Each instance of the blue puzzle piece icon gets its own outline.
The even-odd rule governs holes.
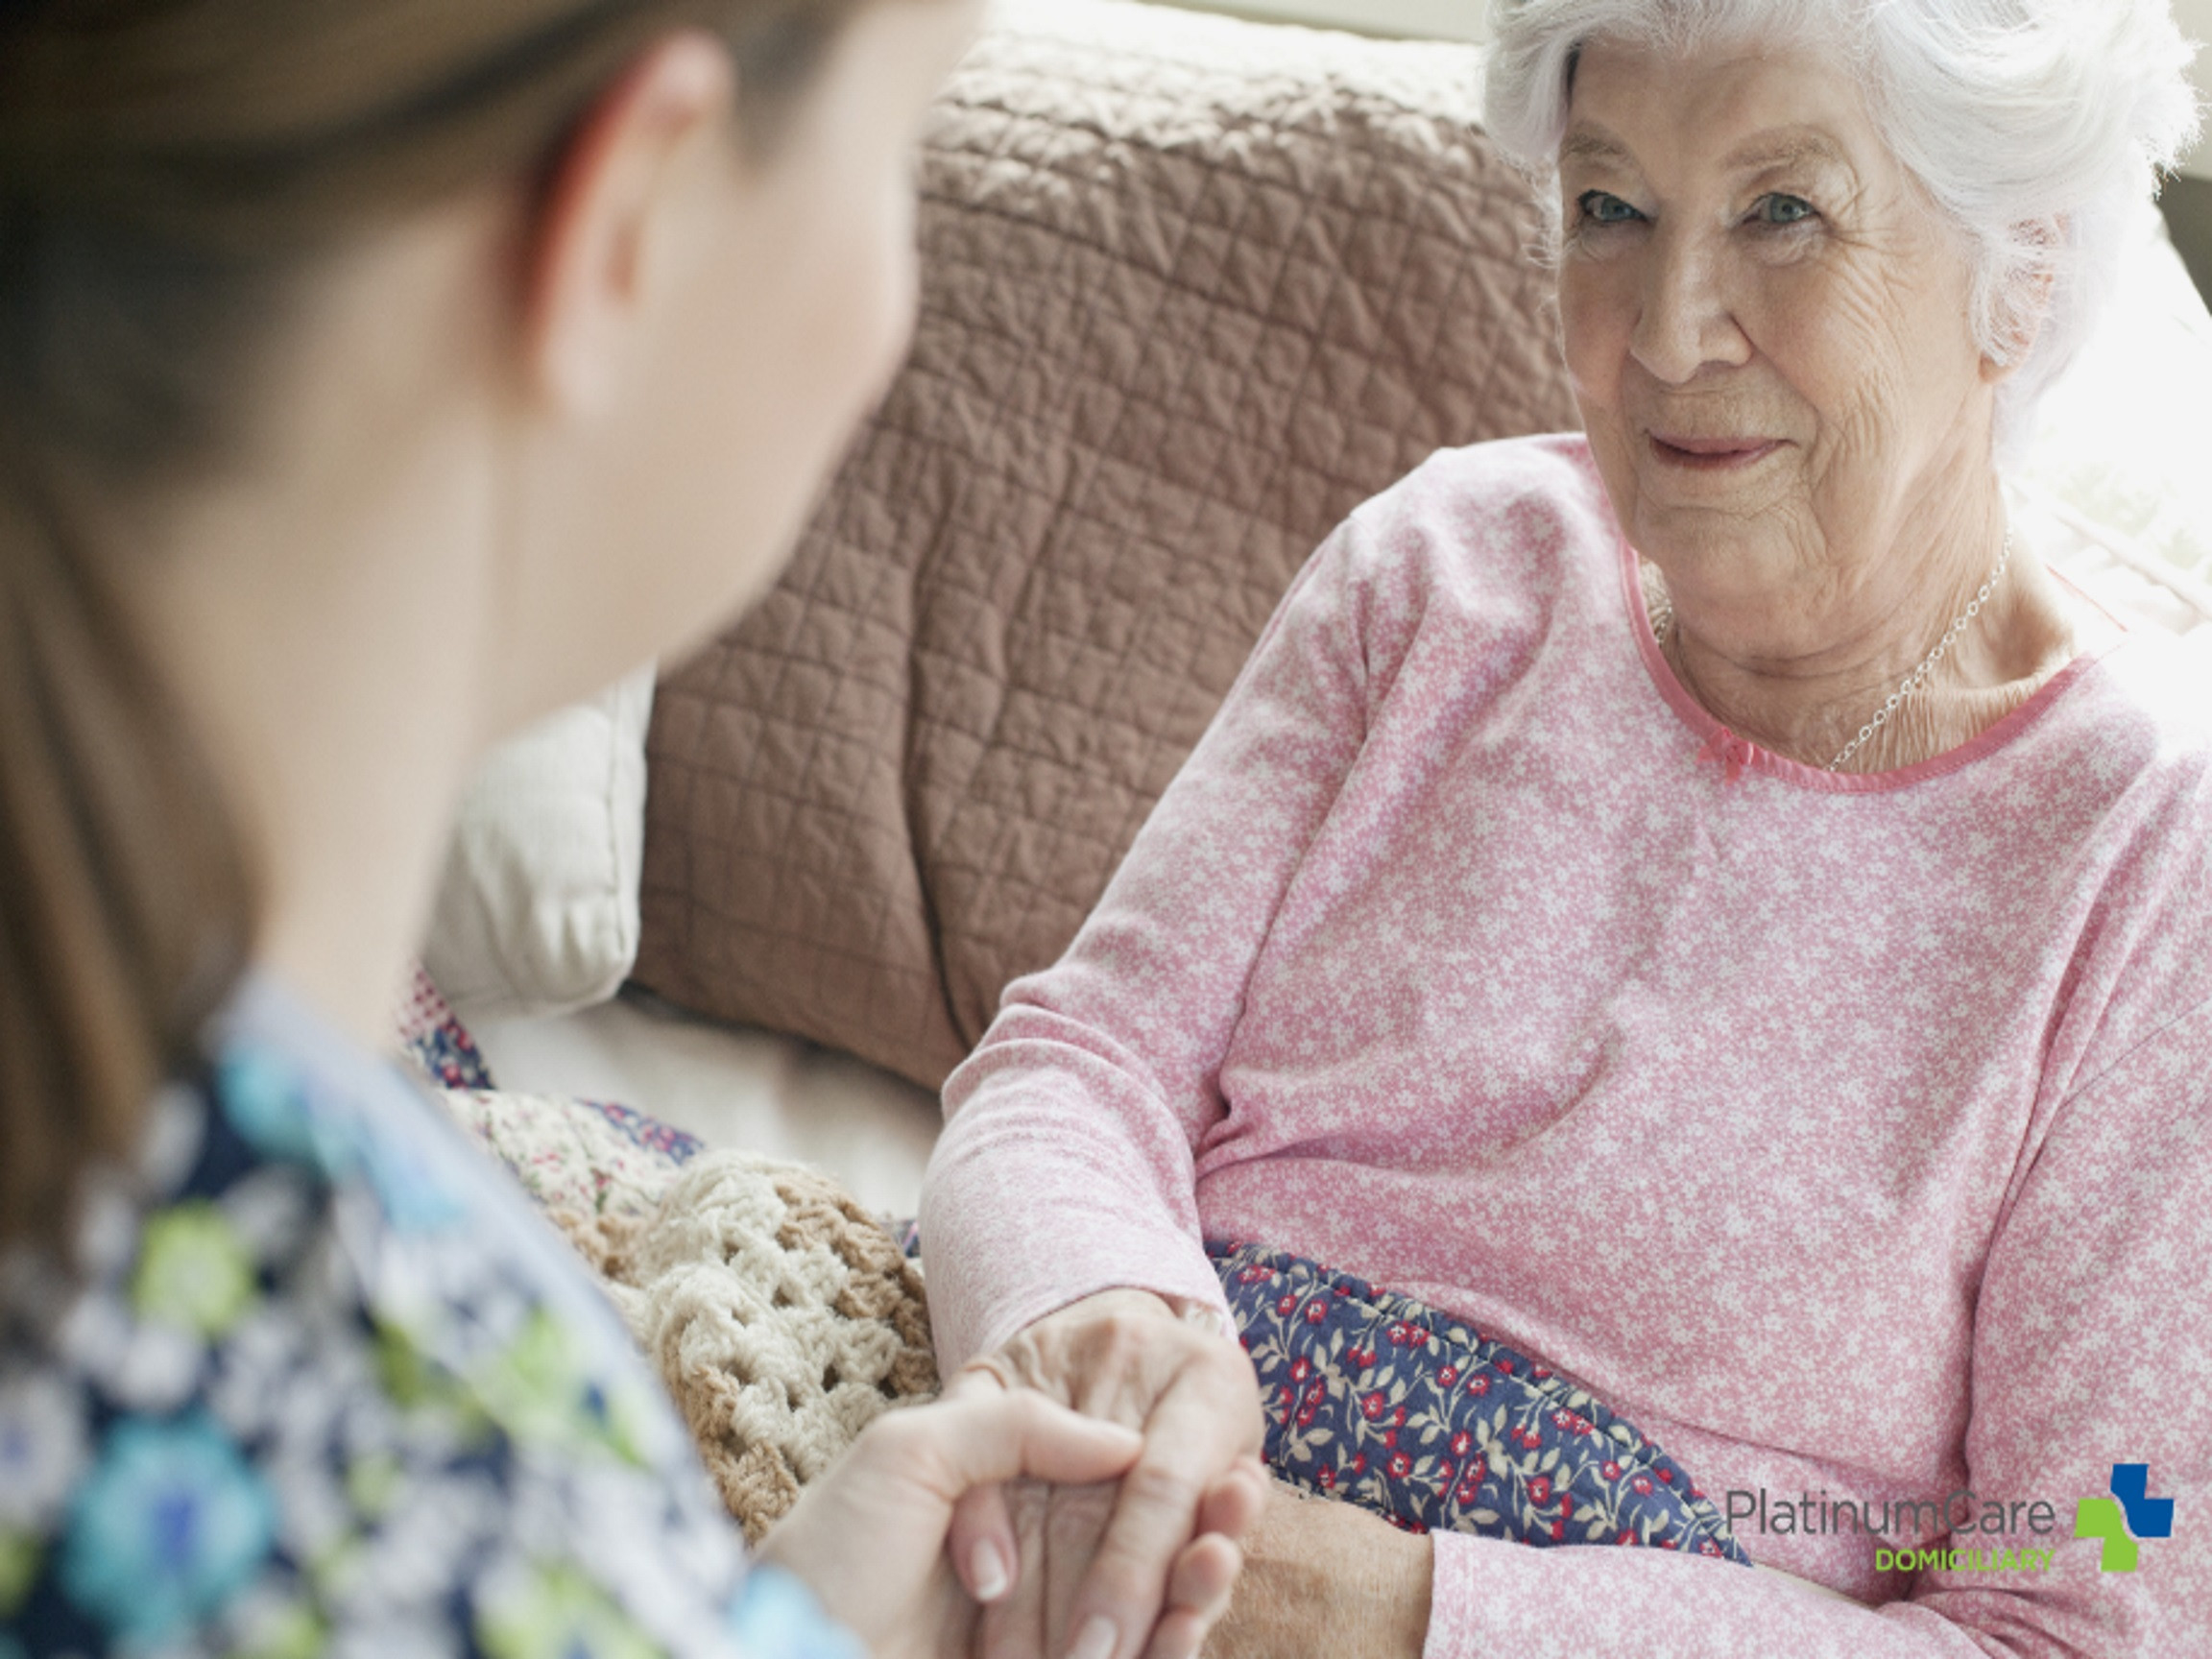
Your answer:
[[[2172,1499],[2154,1499],[2148,1497],[2148,1465],[2143,1463],[2114,1465],[2109,1489],[2123,1507],[2129,1531],[2138,1538],[2169,1538],[2172,1534],[2175,1503]]]

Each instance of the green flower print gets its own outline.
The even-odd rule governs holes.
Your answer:
[[[407,1327],[394,1320],[377,1327],[377,1371],[388,1397],[405,1411],[442,1416],[461,1442],[479,1442],[492,1433],[502,1433],[520,1446],[606,1455],[634,1467],[648,1467],[655,1397],[631,1380],[596,1377],[583,1361],[574,1331],[544,1309],[538,1309],[508,1342],[460,1377]],[[357,1506],[370,1511],[373,1489],[354,1494]]]
[[[384,1518],[404,1487],[405,1472],[401,1459],[389,1452],[370,1452],[358,1458],[345,1473],[346,1489],[355,1514],[367,1520],[380,1520]]]
[[[271,1553],[277,1509],[262,1479],[210,1417],[197,1412],[170,1423],[126,1418],[109,1432],[95,1469],[75,1494],[59,1564],[59,1582],[70,1599],[127,1644],[157,1647],[186,1635],[192,1625],[217,1612],[252,1578]]]
[[[537,1310],[514,1340],[473,1378],[482,1407],[518,1444],[608,1452],[633,1465],[643,1461],[623,1399],[610,1397],[581,1365],[573,1331],[542,1309]]]
[[[38,1540],[27,1534],[0,1532],[0,1620],[12,1616],[20,1606],[36,1576],[41,1557]]]
[[[206,1337],[217,1337],[231,1329],[253,1303],[257,1293],[253,1262],[235,1228],[214,1204],[195,1200],[157,1214],[146,1223],[141,1253],[132,1287],[132,1303],[142,1317],[189,1329]]]
[[[479,1644],[493,1659],[569,1659],[587,1653],[594,1659],[660,1659],[661,1650],[604,1592],[572,1568],[560,1567],[506,1575],[487,1592],[477,1615]]]
[[[330,1632],[322,1618],[306,1604],[295,1600],[261,1609],[236,1648],[237,1659],[317,1659],[329,1646]]]

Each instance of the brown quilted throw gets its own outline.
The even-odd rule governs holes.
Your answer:
[[[933,1088],[984,1031],[1006,981],[1059,955],[1204,728],[1296,569],[1337,521],[1438,447],[1574,424],[1525,187],[1479,133],[1473,51],[1436,43],[1371,42],[1101,0],[1039,0],[1002,8],[937,107],[923,163],[923,308],[909,362],[822,502],[788,572],[767,602],[661,685],[652,734],[639,980],[681,1004],[843,1047]]]

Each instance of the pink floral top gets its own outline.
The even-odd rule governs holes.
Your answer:
[[[923,1209],[939,1344],[953,1364],[1081,1294],[1121,1284],[1218,1302],[1203,1238],[1262,1239],[1449,1310],[1580,1381],[1720,1494],[1750,1554],[1863,1602],[1821,1598],[1774,1575],[1657,1551],[1548,1550],[1439,1534],[1430,1654],[1474,1657],[1506,1634],[1567,1652],[1794,1653],[2212,1652],[2212,661],[2176,641],[2137,637],[2070,669],[1965,750],[1887,775],[1835,778],[1733,741],[1675,684],[1645,628],[1627,549],[1580,438],[1547,438],[1445,452],[1355,515],[1299,576],[1215,720],[1064,959],[1013,984],[983,1046],[953,1076]],[[1967,1492],[1944,1555],[1888,1567],[1833,1506]],[[2115,1464],[2148,1464],[2148,1493],[2177,1501],[2170,1538],[2143,1533],[2136,1570],[2074,1526],[2085,1499],[2113,1504]]]

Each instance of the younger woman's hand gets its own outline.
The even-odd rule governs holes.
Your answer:
[[[758,1557],[800,1577],[836,1620],[865,1643],[875,1659],[952,1659],[969,1651],[978,1610],[968,1590],[1002,1598],[1011,1584],[963,1586],[952,1571],[945,1545],[956,1503],[970,1492],[1021,1479],[1080,1487],[1113,1480],[1133,1467],[1142,1449],[1142,1436],[1130,1429],[1078,1415],[1033,1392],[978,1391],[968,1397],[898,1411],[877,1420],[831,1469],[810,1485],[763,1543]],[[1159,1615],[1156,1605],[1119,1609],[1122,1617],[1149,1623]]]

